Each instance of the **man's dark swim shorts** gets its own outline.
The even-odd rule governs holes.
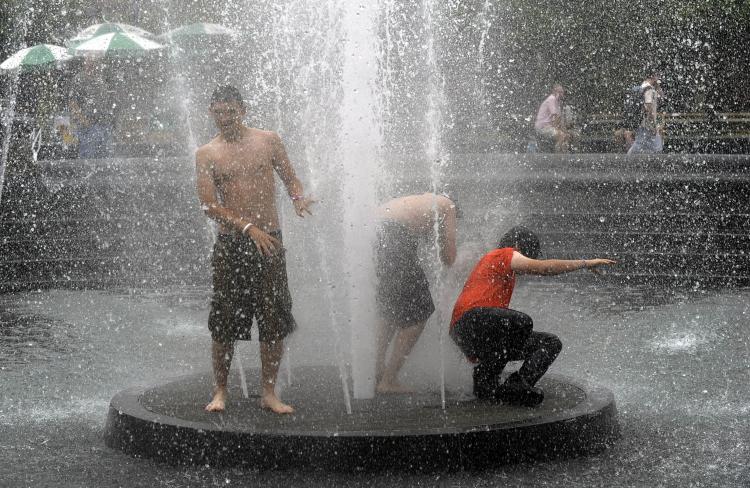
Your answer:
[[[426,321],[435,310],[429,287],[429,283],[419,262],[418,251],[418,239],[407,227],[395,221],[383,221],[379,225],[376,254],[376,271],[378,280],[377,291],[377,303],[379,315],[390,322],[408,325]]]
[[[208,326],[214,341],[227,344],[232,343],[236,340],[250,340],[253,317],[257,319],[260,341],[269,342],[282,339],[296,329],[296,323],[292,315],[292,301],[288,286],[286,263],[283,249],[272,256],[263,256],[250,238],[239,233],[219,234],[214,247],[212,260],[213,272],[213,295],[209,317]],[[281,241],[281,232],[277,231],[269,234]]]

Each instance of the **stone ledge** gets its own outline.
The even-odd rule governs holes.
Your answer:
[[[352,414],[346,414],[338,371],[335,367],[301,367],[294,370],[292,383],[284,388],[283,399],[296,407],[296,414],[289,416],[278,416],[258,408],[258,397],[242,398],[237,376],[230,379],[230,400],[224,414],[209,414],[202,410],[208,399],[211,377],[208,373],[189,376],[154,387],[129,389],[119,393],[112,399],[105,431],[106,445],[136,456],[150,458],[173,464],[243,465],[259,469],[316,469],[342,471],[369,469],[447,470],[483,467],[532,459],[544,459],[571,456],[600,451],[616,439],[619,432],[613,395],[605,389],[558,376],[545,377],[540,384],[548,396],[539,408],[512,407],[483,402],[448,393],[446,410],[442,410],[439,392],[399,396],[378,396],[371,400],[353,400]],[[258,385],[258,370],[247,371],[249,385]]]

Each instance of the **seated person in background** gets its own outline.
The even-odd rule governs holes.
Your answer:
[[[539,140],[540,144],[544,142],[553,143],[555,152],[567,152],[570,136],[567,130],[563,127],[562,120],[562,103],[565,93],[564,88],[559,84],[555,84],[550,95],[542,102],[537,113],[534,126],[536,135]]]
[[[407,393],[411,391],[398,382],[397,375],[423,330],[428,319],[435,310],[427,279],[419,261],[418,250],[419,241],[434,238],[435,220],[437,226],[440,261],[450,267],[456,259],[456,219],[461,215],[454,200],[445,194],[425,193],[392,199],[379,206],[376,211],[378,222],[376,257],[378,327],[377,336],[376,377],[378,393]],[[390,342],[394,342],[390,358],[386,362],[386,355]]]
[[[56,135],[64,151],[68,151],[76,146],[77,140],[71,129],[69,116],[56,116],[53,120]]]
[[[102,61],[88,55],[83,60],[83,67],[81,72],[73,79],[69,102],[69,110],[76,130],[79,143],[79,159],[110,157],[112,151],[112,133],[114,122],[114,105],[105,75]]]
[[[502,237],[496,248],[488,253],[476,264],[455,304],[450,325],[450,336],[468,358],[479,363],[473,370],[473,392],[478,399],[498,400],[512,405],[535,406],[541,403],[544,397],[542,389],[533,387],[547,370],[562,349],[562,342],[553,334],[533,331],[533,321],[528,315],[508,308],[515,284],[516,274],[557,275],[585,268],[595,272],[598,266],[615,264],[611,259],[572,260],[536,259],[540,252],[540,244],[537,236],[523,226],[513,228]],[[501,374],[507,363],[516,360],[525,360],[520,370],[513,373],[501,384]]]
[[[42,159],[74,159],[78,157],[78,140],[71,128],[70,116],[64,115],[58,115],[53,118],[52,126],[53,130],[49,141],[44,141],[43,148]]]
[[[663,95],[660,86],[660,76],[654,73],[648,76],[641,85],[642,101],[642,117],[641,122],[636,132],[635,139],[627,154],[642,154],[661,153],[663,149],[663,127],[658,121],[657,117],[658,111],[658,101]]]

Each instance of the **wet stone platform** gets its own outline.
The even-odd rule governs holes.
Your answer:
[[[386,469],[433,470],[475,468],[526,460],[572,456],[600,451],[616,440],[619,432],[613,395],[601,387],[581,384],[569,378],[551,375],[539,383],[547,395],[543,404],[535,408],[516,407],[480,401],[447,392],[444,410],[439,392],[380,396],[367,400],[352,400],[352,414],[347,413],[337,367],[300,367],[292,370],[290,384],[282,386],[281,397],[296,408],[295,414],[280,416],[259,408],[259,397],[255,392],[259,383],[259,370],[246,371],[250,397],[243,397],[238,375],[230,376],[230,396],[225,413],[206,413],[203,408],[210,398],[211,375],[207,373],[188,376],[158,386],[125,390],[112,398],[105,431],[107,445],[136,456],[151,458],[172,464],[242,465],[263,469],[299,468],[333,470]]]

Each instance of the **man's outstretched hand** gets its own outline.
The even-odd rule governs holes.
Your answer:
[[[596,274],[600,274],[600,270],[598,269],[600,266],[613,265],[617,263],[615,260],[607,259],[591,259],[586,261],[586,268],[590,269],[592,273]]]
[[[311,198],[302,196],[302,198],[298,198],[293,200],[293,204],[297,215],[304,218],[305,214],[312,215],[310,208],[317,201]]]

